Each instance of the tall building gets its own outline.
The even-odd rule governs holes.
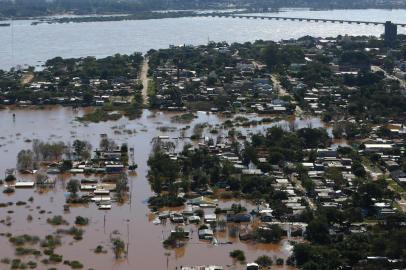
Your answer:
[[[386,21],[385,25],[385,29],[384,38],[385,42],[388,46],[392,46],[396,41],[397,35],[397,25],[392,23],[391,21]]]

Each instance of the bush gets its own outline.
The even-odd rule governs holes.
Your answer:
[[[195,117],[196,116],[192,113],[184,113],[186,114],[178,115],[171,117],[171,121],[173,122],[182,123],[188,123],[192,121]]]
[[[18,256],[32,255],[36,255],[37,257],[37,254],[40,254],[40,251],[30,248],[18,247],[17,247],[15,250],[15,254]]]
[[[39,242],[39,240],[40,240],[38,236],[32,236],[25,234],[24,235],[14,236],[16,237],[11,237],[9,238],[9,242],[17,246],[21,246],[25,244],[31,244],[33,245]]]
[[[74,269],[79,269],[83,268],[83,265],[78,261],[71,261],[70,264],[71,268]]]
[[[48,218],[47,221],[49,224],[56,226],[62,225],[66,225],[70,224],[65,220],[64,221],[63,217],[58,215],[59,216],[55,216],[52,218]]]
[[[256,261],[255,262],[262,268],[268,267],[272,266],[273,262],[271,258],[265,255],[258,257]]]
[[[2,193],[9,194],[14,193],[15,192],[14,188],[8,187],[2,191],[4,192]]]
[[[66,203],[71,204],[84,204],[89,202],[90,200],[90,199],[83,197],[82,197],[71,196],[66,199]]]
[[[20,259],[13,259],[11,262],[11,269],[16,269],[20,268],[20,267],[22,263]]]
[[[30,261],[26,264],[30,267],[29,268],[33,269],[37,268],[37,263],[33,261]]]
[[[54,249],[46,249],[42,252],[44,252],[44,254],[49,256],[52,255],[54,251],[52,250]]]
[[[79,241],[83,239],[83,235],[84,231],[76,227],[73,226],[68,229],[61,229],[57,230],[57,233],[60,234],[67,234],[73,236],[74,239]]]
[[[63,256],[61,255],[55,254],[51,254],[49,257],[49,261],[53,262],[54,263],[58,263],[62,262],[63,258]]]
[[[98,245],[95,250],[94,252],[97,254],[104,253],[103,246],[99,245]]]
[[[81,226],[88,225],[89,221],[89,219],[81,216],[77,216],[75,220],[75,224],[78,225],[83,225]]]
[[[44,248],[54,249],[55,247],[60,245],[61,243],[60,238],[52,235],[47,235],[44,240],[41,241],[41,247]]]
[[[232,257],[232,258],[237,260],[241,262],[244,262],[245,260],[245,255],[243,251],[241,250],[235,250],[231,252],[230,253],[230,257]]]
[[[3,258],[3,260],[2,258],[0,262],[4,264],[10,264],[11,262],[12,261],[8,258]]]

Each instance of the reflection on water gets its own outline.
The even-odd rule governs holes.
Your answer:
[[[15,167],[17,153],[23,149],[30,149],[32,139],[71,142],[76,138],[89,141],[95,149],[98,145],[101,134],[106,134],[118,143],[126,142],[135,149],[135,161],[138,165],[137,174],[129,176],[132,198],[131,202],[122,206],[113,205],[112,211],[100,211],[95,204],[71,208],[69,213],[62,212],[66,194],[63,184],[71,178],[65,175],[56,176],[56,187],[50,190],[18,189],[14,195],[7,196],[1,193],[0,202],[14,202],[13,206],[0,209],[0,219],[10,218],[11,226],[0,223],[0,232],[10,232],[16,235],[25,233],[38,235],[42,237],[55,231],[51,225],[47,224],[46,219],[55,215],[62,215],[72,225],[77,215],[91,218],[90,225],[84,228],[85,232],[83,241],[75,241],[68,237],[63,238],[63,246],[56,248],[56,253],[64,255],[64,260],[78,260],[84,263],[85,268],[104,269],[166,269],[166,251],[162,245],[162,238],[175,227],[168,222],[165,226],[151,224],[152,217],[146,203],[147,199],[152,194],[146,178],[148,168],[146,163],[151,150],[151,139],[163,134],[157,127],[168,126],[175,127],[174,131],[164,133],[172,138],[179,137],[180,129],[184,125],[170,122],[170,118],[173,114],[144,110],[142,118],[131,121],[125,118],[112,122],[84,124],[74,121],[75,117],[82,115],[83,111],[60,107],[52,107],[41,110],[28,110],[20,109],[0,111],[0,161],[0,176],[4,175],[6,169]],[[222,244],[215,246],[198,240],[197,227],[189,227],[194,229],[192,238],[185,247],[169,252],[169,270],[184,265],[206,264],[233,265],[228,253],[235,249],[244,250],[248,261],[252,261],[262,254],[285,258],[289,255],[290,245],[285,239],[280,245],[248,244],[232,238],[225,232],[218,235],[220,243],[232,241],[234,245]],[[129,243],[128,250],[128,259],[116,261],[111,251],[110,240],[111,233],[117,229],[122,239]],[[225,119],[214,114],[200,112],[190,125],[206,122],[214,126],[221,124]],[[14,251],[5,237],[0,237],[0,257],[14,257]],[[320,120],[313,118],[294,121],[298,128],[310,125],[314,127],[321,126]],[[92,251],[99,245],[103,246],[110,252],[98,255]],[[35,200],[25,206],[15,206],[16,201],[26,201],[32,196]],[[266,130],[264,126],[247,128],[246,133]],[[136,131],[132,134],[114,131],[126,129]],[[229,206],[233,201],[223,201],[220,206]],[[289,125],[289,121],[281,121],[273,124]],[[232,269],[242,269],[242,265],[236,264]],[[27,222],[27,215],[33,216],[33,221]],[[253,207],[247,202],[242,202],[249,209]],[[249,115],[249,119],[256,119],[256,115]],[[58,266],[58,269],[70,269],[64,266]],[[177,147],[182,147],[183,142],[179,141]],[[80,180],[80,174],[73,177]],[[190,135],[191,129],[185,132]],[[11,209],[15,213],[8,213]]]

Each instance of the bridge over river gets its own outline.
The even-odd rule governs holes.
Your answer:
[[[198,17],[211,17],[228,18],[251,19],[269,20],[288,21],[310,22],[327,23],[353,24],[376,25],[380,25],[384,26],[385,22],[370,21],[352,20],[329,19],[319,18],[315,18],[293,17],[269,16],[249,15],[227,14],[216,14],[212,13],[208,14],[203,13],[195,15]],[[406,23],[392,23],[399,27],[406,27]]]

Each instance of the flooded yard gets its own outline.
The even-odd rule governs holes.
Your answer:
[[[187,125],[192,127],[198,123],[207,123],[213,126],[219,125],[225,120],[219,116],[202,112],[197,113],[197,117],[190,124],[171,123],[172,113],[152,112],[145,109],[140,119],[130,121],[124,117],[116,121],[86,124],[75,121],[75,118],[82,115],[85,111],[59,107],[53,107],[40,110],[17,109],[0,111],[0,179],[5,175],[6,169],[15,168],[17,153],[23,149],[31,149],[32,140],[72,142],[76,139],[89,141],[93,146],[93,150],[99,146],[100,134],[106,134],[119,144],[125,143],[134,148],[135,162],[138,166],[135,174],[129,174],[130,200],[122,205],[114,203],[111,210],[99,210],[95,204],[72,207],[67,214],[63,208],[67,194],[64,188],[66,182],[71,178],[82,179],[85,175],[51,175],[56,181],[55,188],[46,190],[32,189],[17,189],[13,195],[0,194],[0,203],[13,202],[11,206],[0,208],[0,233],[23,234],[37,235],[42,238],[55,232],[58,228],[47,223],[47,219],[60,214],[73,226],[76,215],[90,218],[89,225],[83,227],[84,232],[83,240],[77,241],[68,236],[62,238],[62,245],[56,248],[55,252],[64,256],[64,260],[76,260],[84,264],[83,269],[175,269],[187,265],[221,265],[228,269],[244,269],[243,265],[236,263],[229,257],[229,252],[236,249],[244,250],[248,262],[253,261],[258,257],[265,254],[272,258],[277,257],[287,259],[291,246],[287,240],[283,240],[279,245],[267,244],[257,244],[242,242],[225,232],[216,235],[220,245],[214,245],[206,241],[199,241],[197,233],[197,227],[193,225],[188,226],[193,230],[192,237],[184,247],[171,250],[164,249],[161,241],[175,227],[168,222],[164,225],[154,225],[147,203],[148,198],[153,195],[147,179],[148,166],[147,162],[152,147],[151,142],[154,137],[162,135],[177,139],[181,134],[181,128]],[[110,238],[117,234],[128,246],[128,257],[117,261],[112,251]],[[0,236],[0,258],[15,258],[15,250],[6,237]],[[322,125],[321,121],[315,118],[295,121],[298,127],[312,126],[316,127]],[[241,128],[244,134],[265,130],[267,126]],[[68,266],[61,264],[44,266],[39,264],[38,270],[53,267],[60,269],[72,269]],[[97,254],[93,251],[100,244],[108,253]],[[176,147],[181,148],[189,139],[178,139]],[[17,180],[26,179],[33,176],[17,175]],[[185,137],[190,136],[192,128],[185,130]],[[289,126],[289,121],[282,121],[277,124]],[[228,206],[231,202],[220,202],[220,206]],[[15,205],[19,201],[25,201],[26,205]],[[242,202],[248,208],[253,208],[246,202]],[[33,201],[27,202],[31,196]]]

